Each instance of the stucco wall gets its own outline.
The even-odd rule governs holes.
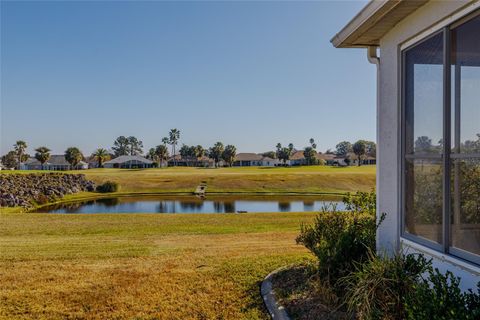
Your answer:
[[[379,93],[379,101],[377,123],[378,150],[377,154],[378,174],[377,181],[378,203],[378,211],[387,213],[386,219],[380,227],[377,237],[378,249],[384,252],[391,253],[400,248],[400,222],[399,205],[400,185],[399,181],[400,147],[400,105],[399,96],[400,92],[399,63],[400,45],[406,41],[427,30],[442,20],[475,1],[459,0],[455,1],[431,1],[416,11],[396,26],[380,40]],[[479,269],[473,266],[471,270],[468,265],[461,268],[444,259],[436,257],[434,262],[441,270],[450,269],[466,280],[462,284],[465,288],[474,286],[473,280],[480,280]]]

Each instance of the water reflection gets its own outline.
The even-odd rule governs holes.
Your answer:
[[[66,213],[72,214],[75,213],[233,213],[256,212],[286,212],[319,211],[324,205],[332,203],[338,206],[339,210],[345,209],[342,202],[336,201],[332,201],[309,197],[305,198],[299,197],[240,198],[229,197],[213,198],[181,197],[162,198],[161,197],[125,197],[109,198],[79,202],[61,204],[42,208],[37,212]]]

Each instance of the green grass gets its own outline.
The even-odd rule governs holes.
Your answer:
[[[0,282],[2,286],[0,293],[0,318],[7,319],[106,319],[267,319],[258,290],[260,282],[270,271],[284,265],[310,260],[310,256],[303,247],[294,243],[301,222],[310,222],[315,215],[311,213],[260,213],[256,214],[213,214],[199,215],[136,214],[69,215],[45,214],[1,214],[0,219]]]

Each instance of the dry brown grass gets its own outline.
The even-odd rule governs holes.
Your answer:
[[[281,213],[283,214],[205,215],[120,214],[107,215],[2,214],[0,224],[0,318],[6,319],[267,319],[259,293],[259,282],[272,270],[284,265],[312,259],[304,248],[295,244],[295,238],[301,221],[308,222],[314,217],[313,213]]]

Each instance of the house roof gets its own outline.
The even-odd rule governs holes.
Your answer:
[[[105,164],[117,164],[124,163],[130,161],[136,161],[141,162],[147,164],[151,164],[154,162],[141,156],[136,155],[130,156],[132,155],[123,155],[118,157],[104,163]]]
[[[331,39],[331,43],[338,48],[346,48],[361,47],[378,46],[381,38],[398,23],[413,12],[429,1],[427,0],[371,0],[348,24]]]
[[[66,160],[64,155],[51,155],[49,159],[45,164],[46,165],[63,165],[67,166],[71,164]],[[41,163],[35,158],[31,157],[23,164],[28,165],[41,165]],[[78,164],[83,165],[87,164],[86,162],[82,161],[81,160]]]
[[[238,153],[235,158],[236,161],[260,161],[264,158],[262,155],[253,153]]]

